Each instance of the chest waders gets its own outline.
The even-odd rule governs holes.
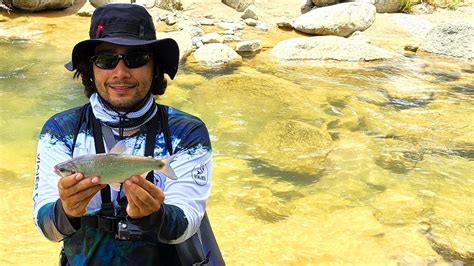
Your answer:
[[[199,230],[189,239],[179,244],[161,244],[166,250],[175,253],[178,258],[181,265],[191,265],[193,266],[206,265],[220,266],[225,264],[206,213],[205,213],[200,225]],[[87,118],[93,131],[94,140],[96,153],[105,153],[105,149],[103,139],[104,138],[109,149],[118,141],[116,141],[110,128],[102,127],[100,123],[95,117],[88,102],[81,109],[81,115],[73,137],[73,152],[75,146],[78,134],[82,124]],[[159,129],[163,133],[167,150],[171,156],[173,153],[168,123],[168,118],[167,111],[163,105],[157,104],[158,112],[147,124],[145,151],[145,156],[153,156],[155,145],[155,140]],[[117,219],[114,206],[111,200],[110,187],[108,184],[101,192],[101,198],[102,202],[100,214],[97,216],[83,216],[80,221],[113,234],[117,229]],[[148,181],[154,184],[154,175],[152,170],[145,176]]]

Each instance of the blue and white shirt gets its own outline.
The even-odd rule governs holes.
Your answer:
[[[53,171],[53,167],[57,164],[77,156],[96,153],[91,125],[87,115],[80,127],[74,148],[73,141],[81,114],[81,108],[77,107],[52,116],[45,124],[39,138],[36,159],[36,169],[33,196],[35,223],[44,236],[53,241],[64,241],[65,251],[70,263],[74,265],[95,264],[100,265],[113,263],[140,265],[159,262],[164,244],[175,244],[183,242],[198,231],[210,193],[212,165],[210,138],[206,126],[200,119],[171,107],[166,107],[173,151],[177,155],[170,164],[176,175],[178,180],[171,180],[158,171],[154,171],[154,183],[165,193],[165,200],[159,212],[139,220],[136,224],[157,235],[157,241],[128,241],[116,240],[112,235],[93,228],[78,225],[66,218],[59,199],[58,186],[59,177]],[[142,126],[134,135],[123,138],[128,148],[127,153],[135,155],[144,155],[146,134],[146,127]],[[161,129],[155,139],[154,159],[162,159],[169,156]],[[101,209],[101,196],[99,191],[89,202],[86,215],[93,215]],[[111,189],[111,201],[117,206],[117,191]]]

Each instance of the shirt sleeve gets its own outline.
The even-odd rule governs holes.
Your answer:
[[[76,231],[70,220],[67,217],[60,203],[58,190],[57,186],[59,178],[53,171],[53,167],[58,163],[72,158],[70,146],[67,135],[63,134],[62,129],[52,117],[45,124],[40,134],[38,142],[36,157],[36,166],[33,196],[33,213],[35,225],[44,236],[50,240],[55,241],[60,241]]]
[[[177,180],[172,180],[159,173],[163,182],[162,186],[165,196],[164,204],[178,207],[182,212],[176,210],[165,213],[164,222],[162,227],[160,236],[169,235],[165,232],[173,232],[173,228],[168,228],[175,225],[174,219],[171,215],[184,215],[187,222],[184,232],[174,239],[164,239],[170,244],[177,244],[183,242],[195,234],[199,228],[202,219],[204,215],[211,187],[212,165],[212,153],[208,131],[202,122],[190,130],[181,139],[171,137],[174,144],[175,156],[171,163],[171,167],[177,176]],[[164,242],[163,236],[160,241]]]

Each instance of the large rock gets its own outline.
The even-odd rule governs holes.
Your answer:
[[[332,139],[328,132],[322,130],[312,125],[297,121],[291,120],[277,120],[269,123],[262,132],[255,140],[253,147],[256,150],[253,152],[254,156],[279,169],[286,171],[308,174],[315,177],[322,168],[332,145]]]
[[[242,60],[241,56],[236,53],[232,48],[224,44],[216,43],[212,43],[203,46],[198,49],[193,53],[194,57],[198,63],[207,67],[223,67],[228,65],[239,64]]]
[[[354,39],[348,39],[336,36],[317,36],[313,37],[304,37],[288,39],[277,44],[270,52],[270,56],[278,60],[282,63],[306,63],[310,64],[317,60],[361,61],[369,61],[383,59],[387,59],[393,57],[393,53],[372,45],[360,40]]]
[[[252,4],[254,4],[254,0],[221,0],[222,2],[223,3],[231,7],[240,12],[244,11],[246,8]]]
[[[33,12],[51,9],[62,9],[67,8],[73,5],[74,4],[74,0],[23,0],[11,0],[11,5],[16,8],[25,10]]]
[[[357,31],[363,31],[371,26],[375,19],[376,10],[373,5],[366,3],[342,3],[342,4],[314,9],[302,15],[295,20],[293,27],[297,30],[308,34],[319,35],[334,35],[346,37]]]
[[[438,54],[454,57],[469,59],[474,59],[474,27],[472,24],[459,22],[457,23],[444,23],[434,27],[427,33],[425,42],[422,46],[422,49],[428,52]]]

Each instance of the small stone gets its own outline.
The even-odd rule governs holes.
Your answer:
[[[256,26],[258,23],[258,21],[252,18],[246,18],[244,21],[245,24],[249,26]]]
[[[268,28],[267,24],[263,23],[258,23],[260,24],[257,24],[255,28],[260,31],[266,32],[267,30],[268,32]]]
[[[224,41],[224,37],[217,33],[210,33],[202,36],[202,41],[204,44],[213,43],[223,43]]]
[[[176,24],[177,20],[176,22],[176,17],[173,15],[168,15],[167,17],[166,15],[165,23],[170,26]]]
[[[240,17],[243,19],[251,18],[257,20],[258,20],[257,10],[255,5],[249,5],[245,10],[242,16]]]
[[[192,44],[195,46],[197,46],[198,41],[199,42],[202,42],[202,38],[199,36],[195,36],[190,40],[192,40]]]
[[[414,52],[416,53],[418,49],[418,46],[407,44],[406,46],[405,44],[404,50]]]
[[[85,17],[91,17],[95,9],[89,2],[86,2],[80,9],[77,13],[78,16]]]
[[[233,42],[237,42],[241,41],[241,38],[237,36],[233,35],[224,35],[224,43]]]
[[[235,50],[238,52],[255,52],[261,50],[262,46],[260,41],[258,40],[248,40],[250,41],[237,42]]]
[[[292,24],[289,22],[284,21],[282,22],[278,22],[277,24],[278,28],[288,30],[292,30],[293,28]]]
[[[205,26],[213,26],[215,23],[213,19],[210,19],[206,18],[204,19],[203,19],[199,21],[200,25]]]

